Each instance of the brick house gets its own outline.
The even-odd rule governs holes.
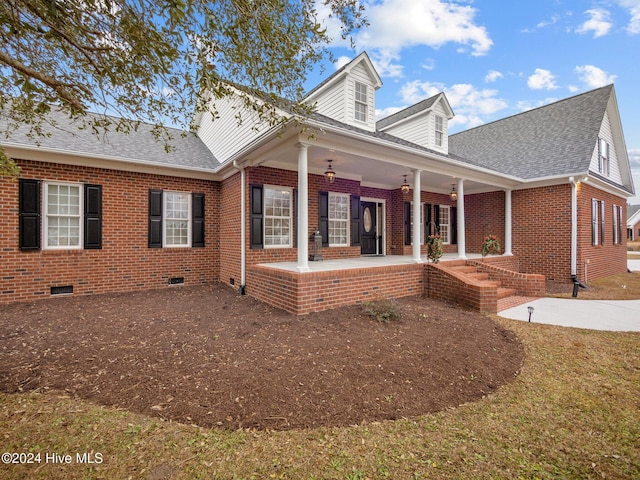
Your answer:
[[[383,84],[365,52],[309,92],[305,100],[317,108],[308,117],[292,119],[285,127],[272,127],[259,121],[242,103],[243,92],[216,102],[216,115],[205,113],[194,118],[197,134],[173,131],[172,152],[153,140],[149,125],[127,135],[112,132],[98,138],[58,114],[50,136],[34,141],[20,128],[1,144],[21,168],[19,180],[0,179],[0,304],[63,294],[87,294],[156,288],[169,285],[220,282],[292,312],[302,313],[382,297],[426,293],[493,312],[501,290],[521,295],[543,294],[545,281],[570,282],[572,277],[593,279],[626,271],[626,240],[623,232],[627,198],[635,194],[613,85],[605,87],[453,135],[447,129],[454,114],[444,92],[375,122],[375,92]],[[436,265],[425,263],[426,237],[436,231],[442,236],[446,260]],[[483,239],[491,233],[501,239],[501,255],[478,261]],[[320,234],[322,262],[309,260],[319,256],[313,233]]]

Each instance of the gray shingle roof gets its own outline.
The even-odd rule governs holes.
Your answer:
[[[627,209],[627,221],[629,221],[634,214],[640,210],[640,205],[629,205]]]
[[[376,129],[383,129],[387,126],[412,116],[421,111],[431,108],[440,95],[439,93],[431,97],[421,101],[404,109],[399,111],[380,120],[376,124]]]
[[[449,153],[471,160],[468,162],[502,173],[526,179],[587,172],[613,86],[610,85],[459,133],[449,136]]]
[[[4,134],[7,129],[7,119],[0,113],[0,142],[5,145],[10,144],[28,147],[33,147],[37,144],[44,149],[49,149],[94,157],[106,157],[120,159],[127,161],[138,161],[154,163],[160,166],[171,166],[214,170],[220,164],[201,140],[193,133],[186,133],[177,129],[167,129],[173,138],[168,142],[172,148],[167,153],[164,141],[155,139],[152,133],[152,125],[141,123],[139,128],[126,134],[115,131],[115,124],[111,126],[106,134],[101,133],[96,135],[91,128],[79,129],[80,123],[73,121],[61,112],[52,109],[49,118],[55,126],[44,124],[44,130],[49,136],[29,138],[29,125],[20,125],[17,130],[10,130],[8,139]],[[87,119],[98,116],[90,113]]]

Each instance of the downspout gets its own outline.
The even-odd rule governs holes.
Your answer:
[[[575,181],[574,177],[570,177],[569,181],[571,185],[571,261],[571,275],[573,279],[577,278],[577,233],[578,229],[577,224],[577,184]]]
[[[246,198],[245,200],[246,190],[245,184],[246,178],[245,166],[238,166],[237,160],[234,160],[233,165],[236,169],[240,170],[241,176],[241,215],[240,230],[241,240],[240,244],[241,248],[241,278],[239,291],[242,296],[246,293]]]

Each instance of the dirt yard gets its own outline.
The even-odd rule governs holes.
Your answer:
[[[514,335],[485,315],[418,297],[399,299],[403,319],[385,324],[370,318],[361,305],[299,317],[270,307],[225,286],[180,287],[138,293],[59,298],[0,307],[0,390],[6,393],[57,390],[98,403],[206,427],[288,429],[321,426],[339,426],[422,415],[478,399],[515,377],[523,361],[523,348]]]

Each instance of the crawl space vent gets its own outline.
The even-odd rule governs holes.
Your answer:
[[[71,285],[67,286],[63,286],[51,287],[50,290],[50,294],[53,295],[73,294],[73,287],[74,286]]]

